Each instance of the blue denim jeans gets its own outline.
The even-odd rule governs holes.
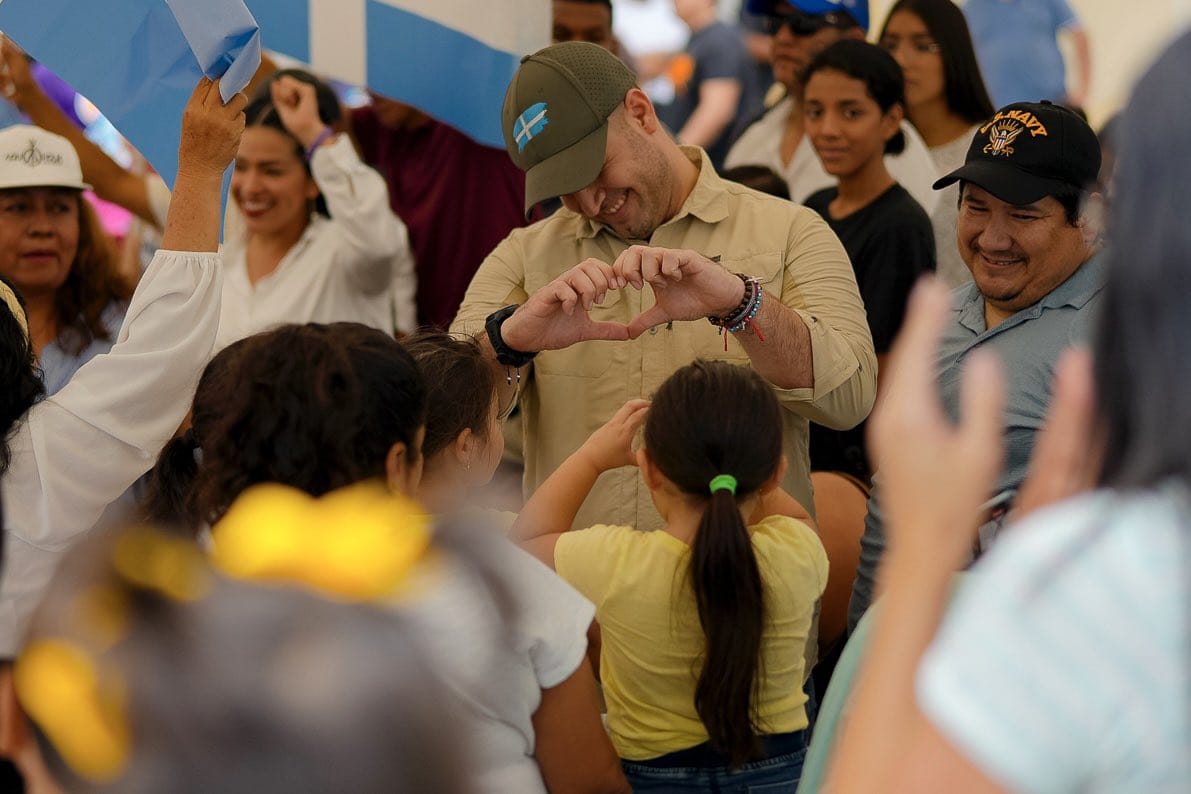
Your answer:
[[[712,794],[794,794],[798,784],[807,749],[806,731],[768,738],[779,742],[766,741],[767,746],[781,749],[766,759],[732,769],[725,765],[703,765],[700,760],[722,760],[709,750],[701,752],[702,746],[643,762],[622,761],[622,768],[635,794],[688,794],[692,792],[708,792]],[[676,758],[689,765],[677,765],[671,762]]]

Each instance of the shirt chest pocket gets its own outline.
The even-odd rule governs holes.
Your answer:
[[[542,351],[534,360],[534,368],[539,375],[582,378],[598,378],[607,373],[617,359],[619,349],[628,343],[615,341],[593,340],[575,344],[563,350]],[[588,313],[594,322],[610,322],[626,324],[632,319],[629,315],[630,307],[621,290],[607,292],[602,303],[594,305]]]
[[[675,340],[680,349],[676,351],[676,359],[680,361],[690,361],[697,358],[727,360],[739,363],[748,363],[748,355],[736,337],[749,333],[730,334],[714,326],[705,320],[696,320],[689,324],[688,333],[677,335]],[[729,272],[759,278],[762,289],[762,301],[781,300],[783,291],[784,263],[782,251],[773,251],[742,257],[721,256],[720,264]]]

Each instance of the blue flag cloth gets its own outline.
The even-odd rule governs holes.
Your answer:
[[[0,0],[0,31],[88,98],[171,185],[176,174],[182,112],[201,76],[222,80],[220,88],[225,101],[245,88],[260,65],[261,44],[259,27],[242,0]]]
[[[504,95],[522,57],[551,43],[551,4],[545,0],[301,0],[245,0],[260,24],[263,46],[308,64],[317,74],[368,87],[375,92],[412,105],[463,132],[480,143],[504,148],[500,117]]]

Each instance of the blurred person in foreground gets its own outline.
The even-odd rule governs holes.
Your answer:
[[[356,504],[350,520],[316,504],[318,518],[335,522],[359,555],[354,577],[329,574],[327,559],[313,554],[296,559],[258,543],[211,563],[191,541],[144,526],[98,535],[69,554],[33,622],[26,646],[14,666],[0,666],[0,753],[16,760],[30,794],[72,794],[76,792],[274,794],[380,793],[397,791],[474,792],[467,735],[460,730],[454,697],[433,672],[410,622],[368,601],[359,584],[401,580],[407,573],[369,543],[365,520],[376,509]],[[253,517],[292,542],[301,536],[300,520],[278,521],[276,512],[257,509]],[[284,578],[262,568],[246,573],[245,563],[285,566]]]

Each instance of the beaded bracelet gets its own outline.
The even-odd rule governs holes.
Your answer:
[[[734,311],[723,317],[708,316],[709,322],[718,328],[721,335],[725,329],[730,333],[737,333],[748,328],[752,330],[760,340],[764,342],[764,337],[754,320],[761,307],[763,299],[763,291],[759,278],[746,276],[742,274],[734,274],[744,282],[745,290],[741,303]],[[727,349],[727,335],[724,336],[725,352]]]
[[[742,312],[724,323],[724,328],[731,333],[736,333],[752,325],[755,318],[761,306],[763,297],[763,289],[759,283],[755,283],[755,288],[752,299]]]
[[[733,273],[731,274],[741,279],[744,284],[744,291],[741,302],[737,307],[723,317],[708,316],[708,320],[713,326],[722,327],[732,324],[733,320],[744,313],[753,299],[758,281],[738,273]]]

